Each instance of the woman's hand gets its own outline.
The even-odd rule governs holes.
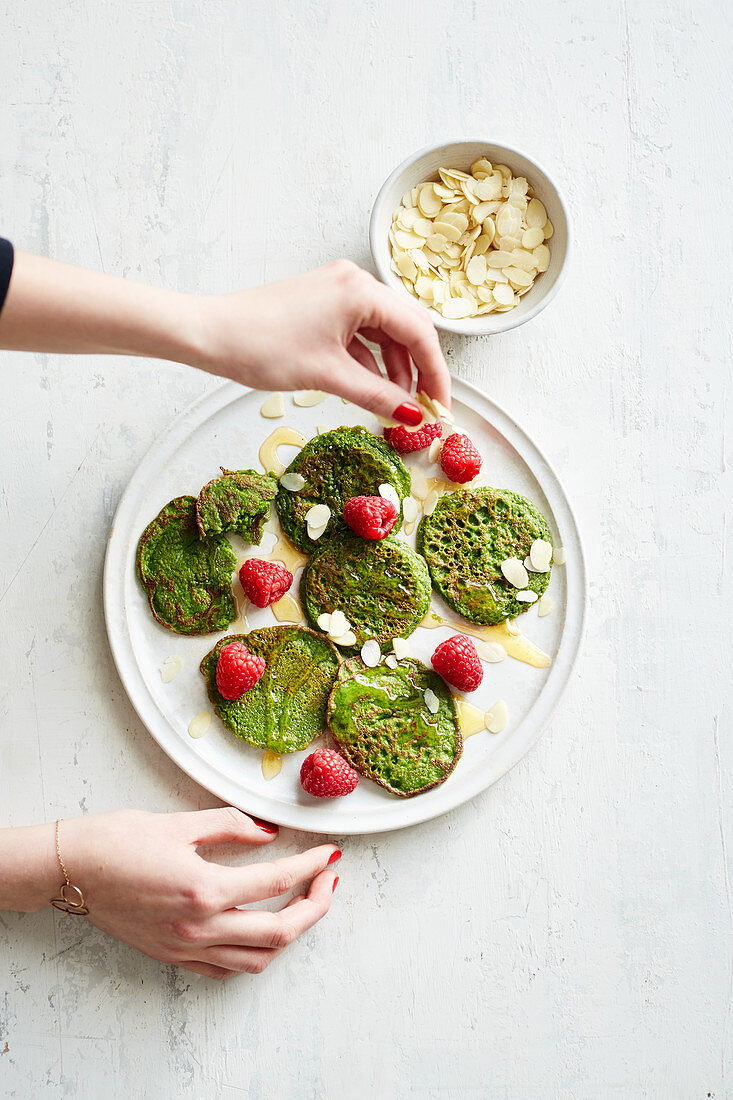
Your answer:
[[[338,878],[329,867],[341,854],[333,844],[321,845],[298,855],[233,868],[210,862],[197,853],[198,847],[231,842],[259,846],[276,839],[277,828],[258,824],[236,808],[226,808],[169,814],[120,811],[61,821],[60,847],[71,882],[81,888],[89,913],[87,919],[106,933],[153,958],[219,980],[240,972],[259,973],[286,947],[327,913]],[[57,895],[61,877],[54,849],[52,825],[1,831],[0,850],[12,877],[14,866],[25,879],[27,902],[15,904],[7,900],[13,887],[6,872],[0,895],[0,907],[34,909]],[[284,894],[303,882],[308,884],[306,893],[292,899],[278,912],[235,908]],[[43,867],[40,883],[36,873],[32,899],[28,879],[34,866]]]
[[[200,357],[191,364],[262,390],[322,389],[348,399],[372,412],[414,424],[422,417],[410,394],[415,367],[417,387],[450,408],[450,379],[436,331],[425,309],[394,292],[350,261],[338,260],[311,272],[287,280],[223,296],[199,299]],[[365,340],[379,345],[388,377],[384,378]]]
[[[0,348],[61,353],[104,353],[151,356],[188,364],[256,388],[267,390],[321,389],[342,396],[372,412],[412,424],[420,423],[421,412],[409,394],[415,370],[417,387],[450,408],[450,379],[433,322],[425,309],[382,284],[350,261],[340,260],[295,278],[222,296],[193,296],[147,286],[17,251],[7,298],[0,319]],[[388,378],[384,378],[365,340],[380,345]]]

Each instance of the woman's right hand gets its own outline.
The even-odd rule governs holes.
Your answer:
[[[287,946],[327,913],[338,878],[329,866],[342,854],[333,844],[325,844],[293,856],[234,867],[209,862],[198,853],[198,847],[232,842],[258,847],[277,838],[277,827],[260,825],[235,808],[227,807],[194,812],[154,813],[119,811],[61,821],[60,848],[71,882],[82,889],[89,912],[87,919],[106,933],[153,958],[212,978],[223,979],[240,972],[259,974]],[[306,893],[292,899],[278,912],[235,908],[285,894],[301,883],[309,883]],[[62,876],[57,868],[54,893]]]

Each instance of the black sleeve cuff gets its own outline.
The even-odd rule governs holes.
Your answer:
[[[13,268],[14,256],[14,251],[13,246],[10,241],[0,238],[0,313],[4,304],[11,278]]]

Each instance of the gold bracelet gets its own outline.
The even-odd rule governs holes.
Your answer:
[[[59,897],[51,899],[51,905],[61,911],[74,915],[87,915],[89,911],[85,904],[83,893],[79,887],[71,884],[60,850],[59,829],[61,819],[57,819],[55,825],[55,831],[56,851],[60,867],[65,880],[59,891]]]

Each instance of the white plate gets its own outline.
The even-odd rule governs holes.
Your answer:
[[[463,756],[444,785],[410,799],[400,799],[365,779],[348,798],[320,801],[302,791],[299,781],[300,764],[311,749],[284,757],[280,775],[267,782],[261,773],[262,751],[237,740],[214,716],[205,736],[194,740],[187,731],[192,718],[210,707],[198,665],[220,635],[186,638],[165,630],[154,621],[135,573],[136,545],[141,532],[171,498],[184,494],[196,495],[203,484],[217,475],[220,465],[230,469],[259,468],[258,453],[262,441],[278,426],[292,426],[310,438],[319,425],[363,424],[381,434],[381,427],[371,415],[330,395],[313,408],[297,408],[286,393],[284,418],[272,421],[259,416],[265,395],[228,383],[201,398],[185,411],[150,449],[122,496],[110,534],[104,571],[104,605],[109,640],[120,677],[139,716],[166,753],[197,782],[225,801],[255,815],[292,828],[338,835],[386,831],[428,820],[464,803],[504,775],[536,742],[566,684],[580,644],[585,610],[585,571],[577,525],[557,476],[524,431],[488,397],[461,380],[454,380],[454,410],[458,427],[471,435],[485,459],[480,481],[526,494],[548,518],[555,544],[567,549],[567,565],[554,567],[548,591],[556,600],[552,614],[540,619],[534,606],[518,619],[523,633],[554,658],[549,668],[541,670],[507,657],[502,663],[484,665],[484,682],[469,699],[485,710],[502,697],[511,713],[506,729],[496,736],[485,731],[466,740]],[[436,644],[453,633],[448,626],[435,630],[418,629],[411,639],[412,654],[428,663]],[[159,670],[165,658],[180,655],[184,668],[172,682],[163,684]],[[251,628],[275,623],[270,609],[247,611]],[[424,454],[407,457],[407,465],[440,475]],[[232,541],[240,559],[256,552],[234,536]],[[458,619],[433,595],[433,606],[452,620]],[[295,453],[291,447],[280,452],[287,465]],[[233,623],[228,632],[241,632],[241,624]]]

